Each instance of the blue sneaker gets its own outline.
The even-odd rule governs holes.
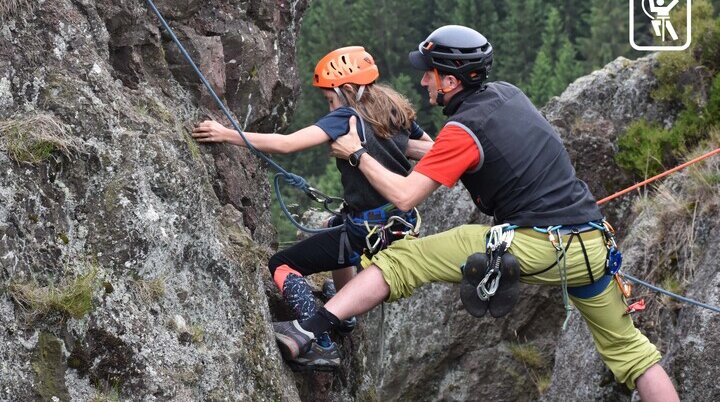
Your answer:
[[[317,342],[313,342],[309,350],[305,353],[300,355],[299,357],[288,362],[291,367],[294,371],[333,371],[339,369],[340,365],[340,356],[337,345],[334,341],[328,346],[322,346]]]

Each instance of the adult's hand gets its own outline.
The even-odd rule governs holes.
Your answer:
[[[225,127],[221,124],[211,120],[207,120],[200,123],[193,129],[192,136],[199,142],[227,142],[231,138],[237,136],[234,130],[231,130]]]
[[[335,157],[347,160],[351,154],[363,147],[357,132],[357,120],[355,116],[351,116],[349,120],[349,130],[347,134],[340,137],[331,143],[331,154]]]

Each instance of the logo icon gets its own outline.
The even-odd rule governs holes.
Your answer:
[[[670,13],[680,8],[680,0],[629,0],[629,38],[632,48],[641,51],[685,50],[689,47],[691,40],[691,0],[684,0],[686,15],[686,31],[683,39],[677,32],[670,19]]]

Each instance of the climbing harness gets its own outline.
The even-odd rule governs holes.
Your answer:
[[[344,250],[352,250],[347,235],[348,231],[359,237],[364,237],[365,241],[364,255],[369,258],[389,245],[393,240],[407,236],[418,237],[422,220],[418,211],[415,207],[410,211],[401,211],[392,204],[388,203],[380,207],[354,214],[347,211],[343,212],[344,227],[342,228],[338,263],[344,263]],[[350,258],[351,265],[358,265],[360,258],[360,253],[353,252]]]
[[[274,178],[274,187],[276,195],[282,211],[292,224],[301,230],[310,233],[318,233],[333,230],[329,228],[316,229],[308,228],[297,222],[289,211],[281,195],[279,182],[282,178],[288,183],[303,191],[309,198],[316,202],[321,203],[326,210],[335,213],[330,206],[335,203],[339,204],[343,199],[336,197],[331,197],[312,187],[302,177],[289,172],[272,159],[257,149],[247,140],[243,130],[242,130],[225,105],[220,99],[194,61],[175,34],[152,0],[145,0],[159,20],[183,56],[193,69],[212,97],[215,102],[232,125],[242,138],[248,149],[255,155],[269,164],[278,172]]]

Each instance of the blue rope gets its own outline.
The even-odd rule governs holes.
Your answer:
[[[710,305],[703,303],[697,301],[671,292],[643,281],[639,279],[625,273],[621,272],[620,275],[634,282],[649,288],[655,291],[666,295],[689,304],[708,309],[712,311],[720,313],[720,308]]]
[[[191,66],[197,75],[209,92],[216,103],[243,140],[246,146],[252,153],[266,162],[279,172],[275,177],[275,192],[283,213],[290,219],[291,223],[301,230],[310,233],[317,233],[329,230],[329,228],[317,229],[311,229],[303,226],[295,220],[287,209],[280,192],[279,181],[279,177],[283,177],[286,182],[298,188],[304,192],[315,201],[323,203],[327,209],[328,204],[339,199],[327,197],[323,200],[319,199],[318,195],[325,195],[313,190],[302,177],[289,172],[273,160],[263,153],[255,148],[247,139],[243,131],[220,99],[194,61],[175,34],[152,0],[146,0],[149,6],[156,15],[167,32],[175,43],[185,59]]]

